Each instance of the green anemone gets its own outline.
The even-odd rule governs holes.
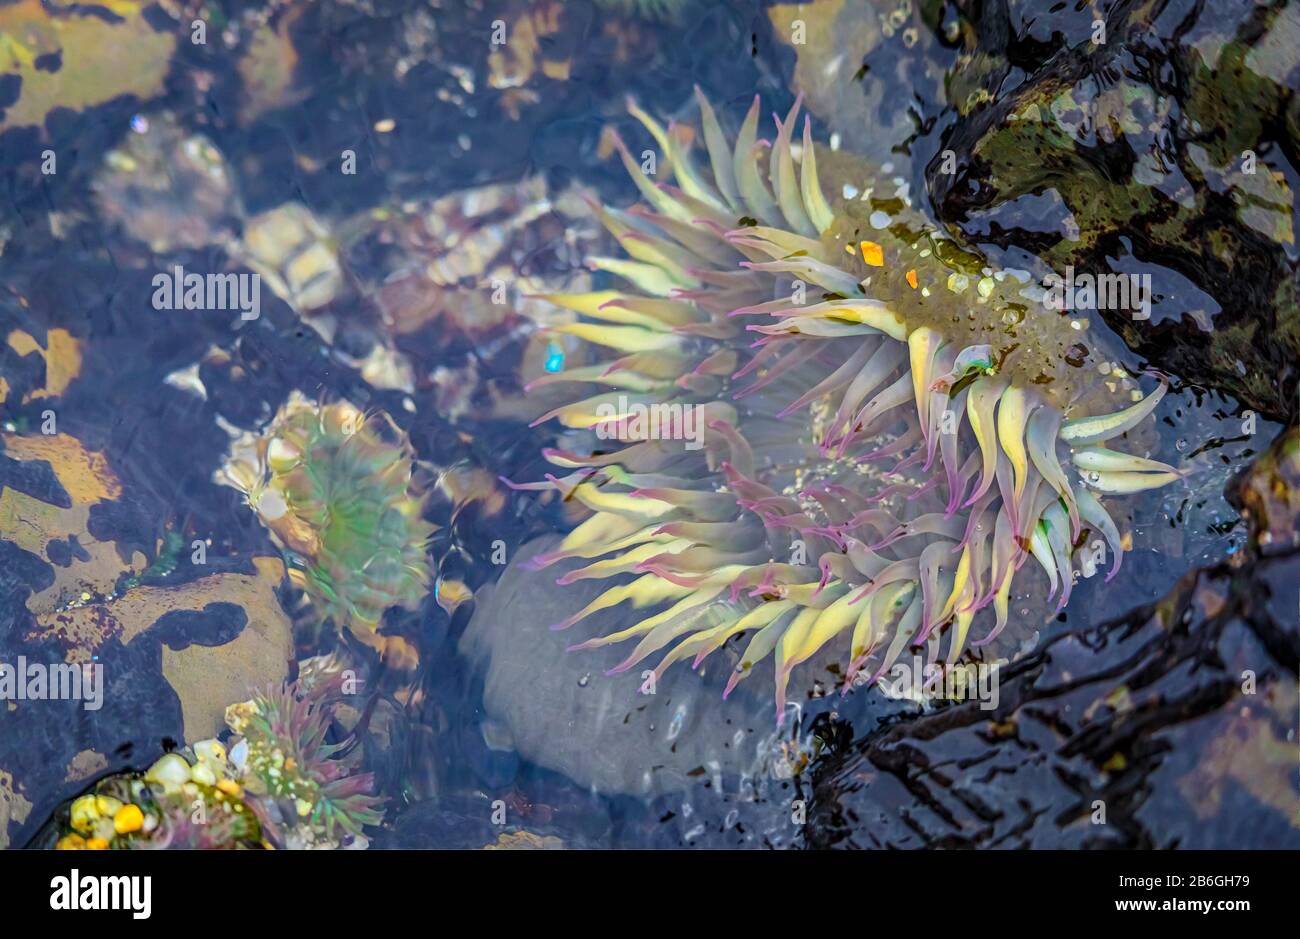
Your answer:
[[[236,453],[221,478],[246,492],[249,502],[289,556],[292,577],[319,609],[322,619],[331,618],[371,645],[384,611],[391,605],[416,610],[427,593],[431,573],[425,545],[435,528],[421,517],[425,501],[412,490],[413,449],[406,435],[383,413],[363,414],[347,402],[316,406],[295,393],[261,436],[236,444]]]
[[[595,611],[626,603],[641,613],[626,628],[576,644],[577,649],[633,641],[617,672],[659,653],[655,676],[678,660],[698,665],[734,637],[747,637],[727,692],[768,658],[774,659],[777,713],[782,715],[791,671],[834,640],[847,642],[845,686],[878,680],[910,646],[953,664],[969,646],[990,643],[1007,625],[1013,580],[1032,558],[1064,607],[1081,566],[1086,572],[1107,548],[1115,577],[1124,551],[1120,531],[1095,493],[1131,493],[1167,484],[1181,476],[1175,468],[1105,446],[1147,419],[1166,391],[1163,383],[1144,398],[1129,375],[1068,364],[1085,324],[1044,308],[1023,276],[989,269],[945,240],[913,209],[901,178],[827,197],[817,162],[863,182],[864,169],[847,156],[815,147],[806,117],[799,148],[794,140],[800,101],[776,125],[775,143],[760,140],[757,97],[736,137],[728,138],[707,99],[698,95],[706,169],[677,127],[664,128],[634,105],[630,108],[659,144],[672,184],[647,178],[620,140],[616,147],[646,203],[626,210],[604,207],[598,215],[627,256],[589,260],[627,286],[588,294],[548,297],[581,317],[557,331],[609,351],[594,364],[542,380],[604,386],[542,417],[605,438],[593,448],[547,449],[547,459],[568,473],[520,488],[556,489],[593,513],[536,565],[577,558],[588,562],[562,579],[618,578],[607,591],[556,628],[569,628]],[[691,407],[703,432],[697,449],[628,416]]]

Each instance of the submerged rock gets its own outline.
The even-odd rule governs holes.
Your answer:
[[[1237,489],[1254,506],[1262,489],[1272,493],[1269,513],[1253,512],[1253,547],[1217,565],[1189,573],[1164,599],[1096,628],[1065,632],[1003,671],[999,707],[991,714],[969,701],[873,730],[814,766],[813,799],[805,841],[815,847],[1300,848],[1295,725],[1300,642],[1295,610],[1300,551],[1275,533],[1294,530],[1295,514],[1278,517],[1295,500],[1278,466],[1295,447],[1294,430],[1250,470]],[[1278,547],[1261,558],[1259,548]]]
[[[114,241],[117,251],[129,252],[131,238],[159,254],[201,250],[210,245],[228,243],[234,238],[242,208],[235,182],[222,153],[208,137],[187,131],[177,116],[165,110],[142,122],[113,149],[106,153],[91,185],[97,209],[105,221],[128,236]]]
[[[653,694],[640,694],[641,672],[605,675],[627,652],[617,647],[570,653],[565,648],[591,635],[613,631],[623,613],[618,609],[593,615],[570,634],[549,629],[595,598],[609,584],[590,580],[559,586],[554,581],[573,564],[533,572],[522,563],[554,544],[556,538],[541,538],[526,544],[497,583],[479,591],[476,610],[460,642],[460,651],[484,672],[484,709],[495,741],[507,727],[515,749],[526,759],[602,793],[651,798],[709,781],[720,790],[731,778],[774,775],[770,756],[774,735],[771,705],[736,690],[725,702],[721,696],[730,662],[705,662],[702,675],[684,668],[670,670],[658,681]]]
[[[24,127],[44,128],[47,116],[63,109],[84,110],[128,94],[145,100],[162,92],[176,38],[173,30],[158,23],[167,14],[157,6],[158,16],[146,15],[144,3],[116,3],[110,17],[91,5],[44,4],[36,0],[19,0],[0,7],[0,48],[3,52],[4,78],[19,80],[13,84],[18,89],[0,109],[0,131]]]
[[[1035,36],[1030,7],[1019,18],[1006,12],[969,24],[969,56],[957,63],[950,86],[950,102],[960,113],[927,167],[927,183],[941,219],[969,239],[1038,255],[1059,278],[1075,267],[1079,274],[1141,275],[1151,303],[1142,307],[1097,301],[1102,316],[1130,347],[1164,369],[1228,394],[1271,420],[1294,416],[1300,322],[1294,312],[1300,291],[1293,226],[1296,88],[1300,64],[1294,41],[1300,12],[1283,4],[1229,12],[1223,4],[1182,4],[1121,9],[1107,19],[1099,39],[1089,11],[1077,16],[1063,35]]]
[[[1229,497],[1250,523],[1252,544],[1256,552],[1263,555],[1283,553],[1300,548],[1300,428],[1292,426],[1279,436],[1261,457],[1229,487]]]

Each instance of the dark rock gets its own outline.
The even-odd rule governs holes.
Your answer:
[[[1066,34],[1039,35],[1028,4],[1011,3],[968,25],[968,52],[950,74],[949,98],[959,114],[927,168],[927,182],[939,217],[962,237],[1012,250],[1031,248],[1061,277],[1068,265],[1087,273],[1125,272],[1151,275],[1154,311],[1146,320],[1126,310],[1099,311],[1130,348],[1192,383],[1220,390],[1272,420],[1295,417],[1300,325],[1291,185],[1298,162],[1292,120],[1298,58],[1294,44],[1297,10],[1278,4],[1229,13],[1221,5],[1178,2],[1153,6],[1120,5],[1106,17],[1104,41],[1095,42],[1089,7],[1041,21],[1064,27]],[[1025,227],[1024,197],[1050,197],[1055,211]]]
[[[1300,551],[1295,540],[1295,429],[1290,430],[1236,486],[1254,525],[1251,547],[1224,562],[1186,575],[1164,599],[1097,627],[1063,632],[1001,672],[1000,705],[991,715],[972,701],[888,722],[844,749],[833,748],[814,768],[806,845],[815,847],[1300,848],[1295,726],[1300,648],[1299,599]]]

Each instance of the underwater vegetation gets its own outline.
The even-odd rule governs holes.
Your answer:
[[[227,709],[226,722],[243,739],[232,747],[232,758],[241,765],[248,790],[267,806],[264,823],[273,840],[291,847],[336,847],[348,839],[362,839],[362,827],[382,822],[383,797],[371,795],[373,775],[355,772],[360,751],[345,752],[346,744],[325,743],[343,678],[337,676],[307,688],[301,682],[288,684]]]
[[[783,713],[791,672],[837,638],[847,637],[850,653],[842,684],[874,683],[908,647],[921,646],[929,660],[955,663],[967,648],[989,645],[1006,628],[1015,575],[1033,558],[1060,610],[1069,600],[1077,573],[1092,574],[1110,553],[1107,581],[1119,573],[1126,541],[1101,499],[1161,487],[1182,476],[1173,466],[1106,446],[1141,425],[1166,393],[1163,381],[1144,397],[1135,379],[1105,358],[1085,322],[1048,308],[1025,272],[995,271],[943,239],[912,209],[903,181],[882,179],[863,198],[827,200],[817,163],[844,177],[865,172],[848,156],[816,148],[806,117],[797,167],[795,140],[800,101],[776,125],[775,143],[760,140],[757,97],[735,139],[728,139],[709,101],[697,96],[709,172],[701,170],[680,127],[664,128],[633,104],[630,109],[652,135],[674,184],[653,182],[620,139],[615,144],[646,205],[597,211],[628,257],[590,259],[591,266],[626,282],[627,288],[548,297],[583,317],[554,331],[611,351],[602,361],[535,381],[591,383],[613,389],[560,406],[542,417],[605,439],[596,450],[548,448],[546,459],[568,473],[519,488],[556,490],[594,513],[534,564],[543,567],[569,557],[592,561],[560,581],[628,576],[554,629],[567,629],[596,611],[626,602],[647,614],[617,632],[574,644],[575,650],[637,640],[616,673],[666,649],[647,684],[675,661],[701,663],[735,636],[750,634],[725,693],[769,656],[774,660],[778,720]]]
[[[381,823],[383,797],[372,795],[373,775],[357,772],[359,752],[343,753],[346,744],[326,743],[343,679],[337,674],[323,681],[287,683],[227,708],[226,721],[234,736],[229,749],[215,738],[198,742],[184,750],[165,754],[143,773],[114,774],[98,782],[92,791],[72,801],[58,821],[60,836],[55,846],[60,849],[137,849],[330,848],[365,845],[362,827]]]
[[[290,578],[307,594],[320,616],[346,628],[361,641],[384,652],[391,665],[412,665],[416,651],[401,637],[381,637],[376,630],[388,606],[416,609],[427,593],[431,570],[425,547],[435,527],[421,517],[425,500],[412,489],[414,451],[406,435],[383,413],[364,414],[348,402],[314,405],[295,392],[261,435],[246,435],[235,443],[230,461],[218,474],[218,480],[239,489],[290,560]]]
[[[120,774],[101,780],[91,792],[71,802],[56,848],[64,850],[199,849],[257,848],[264,845],[259,813],[247,801],[224,747],[216,739],[198,742],[187,754],[176,752],[165,754],[143,774]]]

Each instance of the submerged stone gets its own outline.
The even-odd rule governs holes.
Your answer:
[[[521,757],[600,792],[650,798],[714,780],[716,786],[754,772],[773,732],[770,704],[737,692],[724,702],[720,696],[728,672],[722,663],[706,663],[703,676],[684,668],[670,670],[658,680],[653,695],[638,692],[645,677],[637,671],[606,677],[603,673],[622,658],[622,652],[608,648],[586,653],[566,652],[568,634],[557,634],[549,628],[589,602],[605,588],[601,581],[581,581],[560,587],[554,581],[573,564],[533,572],[522,564],[559,540],[544,537],[526,544],[496,584],[479,590],[476,609],[458,647],[484,675],[484,708],[492,721],[507,728]],[[593,627],[575,627],[570,643],[616,627],[623,611],[613,610],[591,617]]]

